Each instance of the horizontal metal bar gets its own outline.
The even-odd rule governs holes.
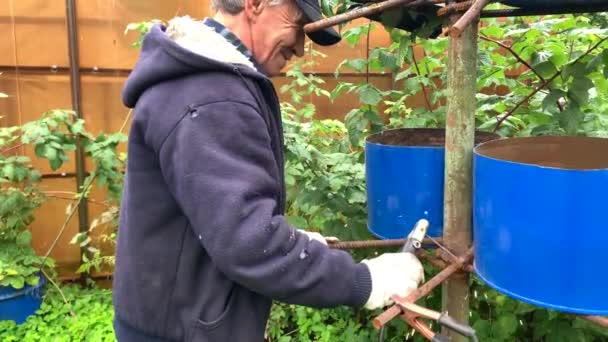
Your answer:
[[[51,66],[47,67],[41,66],[16,66],[0,65],[0,72],[8,73],[13,72],[37,74],[62,74],[69,75],[70,71],[68,67],[56,66]],[[81,74],[87,74],[103,76],[121,76],[126,77],[130,74],[132,70],[128,69],[91,68],[81,68],[80,70]],[[335,72],[302,72],[306,76],[314,75],[321,77],[335,77]],[[340,72],[340,77],[350,77],[365,76],[366,72]],[[370,72],[370,77],[392,77],[394,73],[390,72],[381,73],[380,72]],[[279,74],[279,76],[286,77],[288,75],[284,72]]]
[[[47,179],[68,178],[70,178],[76,177],[76,172],[71,172],[69,173],[55,173],[43,174],[40,178]],[[87,175],[88,177],[88,172]]]
[[[507,9],[487,10],[481,11],[481,18],[491,18],[508,17],[529,16],[550,15],[565,14],[570,14],[591,13],[604,12],[608,11],[608,4],[600,4],[602,5],[579,6],[569,6],[563,7],[555,6],[550,8],[530,9],[521,8]]]
[[[407,239],[392,239],[390,240],[372,240],[350,241],[339,241],[335,242],[329,241],[328,243],[331,248],[336,249],[349,249],[372,248],[395,247],[404,245]],[[433,241],[429,239],[424,239],[422,244],[430,245],[434,245]],[[441,243],[442,239],[434,239]]]
[[[429,4],[430,2],[426,0],[385,0],[387,1],[377,2],[367,6],[358,7],[343,13],[304,25],[304,30],[306,33],[310,33],[333,26],[341,24],[355,19],[380,13],[392,8],[400,6],[405,8],[421,4]]]
[[[69,75],[71,71],[69,67],[63,66],[52,65],[47,67],[43,66],[20,66],[0,65],[0,71],[5,72],[13,72],[36,73],[68,74]],[[117,69],[101,68],[94,67],[90,68],[79,68],[80,73],[94,74],[103,75],[127,75],[132,71],[129,69]]]

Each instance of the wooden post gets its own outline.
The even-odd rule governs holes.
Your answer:
[[[465,28],[460,36],[450,37],[448,67],[448,95],[447,99],[445,173],[444,204],[444,244],[457,255],[463,255],[471,245],[472,233],[472,166],[475,126],[478,35],[477,19]],[[460,272],[451,277],[443,286],[442,300],[443,310],[459,322],[466,323],[469,319],[469,275],[465,272]],[[446,329],[442,332],[456,342],[468,340],[458,334]],[[454,23],[460,18],[456,15],[450,19],[450,24]]]

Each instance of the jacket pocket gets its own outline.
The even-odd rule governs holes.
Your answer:
[[[198,319],[191,324],[189,333],[188,334],[187,342],[213,342],[217,341],[219,342],[228,341],[230,336],[234,333],[233,329],[235,329],[233,316],[234,308],[238,292],[232,289],[227,305],[221,314],[215,319],[211,321],[205,321]]]

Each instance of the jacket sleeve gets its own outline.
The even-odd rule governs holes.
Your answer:
[[[159,160],[163,174],[170,189],[190,222],[196,235],[214,263],[227,277],[257,293],[283,302],[314,307],[331,307],[340,305],[363,306],[371,293],[371,278],[367,266],[355,262],[349,253],[331,249],[317,241],[312,241],[288,224],[284,216],[276,214],[279,195],[278,168],[272,152],[270,135],[263,119],[256,109],[247,104],[234,102],[219,102],[192,109],[180,122],[166,139],[159,150]]]

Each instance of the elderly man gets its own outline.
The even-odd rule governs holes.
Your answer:
[[[120,218],[114,286],[115,328],[119,342],[156,341],[262,341],[272,300],[320,308],[346,305],[374,309],[387,305],[392,294],[406,295],[418,286],[423,276],[421,264],[412,254],[390,253],[357,263],[348,253],[329,249],[321,235],[295,229],[285,220],[285,186],[283,180],[283,142],[280,109],[276,93],[268,77],[278,75],[289,59],[304,54],[303,24],[321,18],[318,0],[214,0],[216,16],[198,22],[187,17],[174,19],[166,26],[154,26],[144,39],[140,58],[124,88],[124,104],[135,109],[128,146],[129,156]],[[316,43],[326,45],[336,44],[341,38],[334,30],[329,29],[308,36]]]

